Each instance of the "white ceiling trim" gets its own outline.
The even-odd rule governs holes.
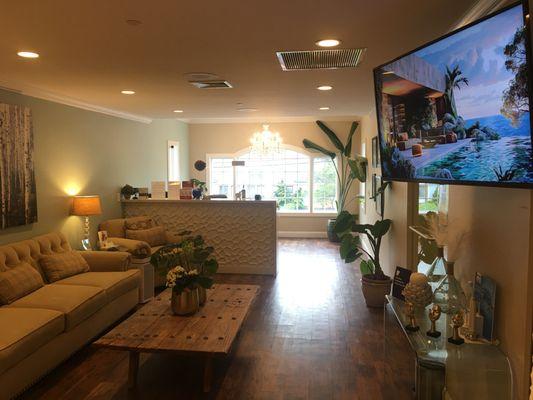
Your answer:
[[[35,87],[26,84],[18,83],[14,84],[8,82],[0,81],[0,88],[6,90],[22,94],[28,96],[50,101],[57,103],[107,115],[120,118],[148,124],[152,122],[152,119],[141,115],[133,114],[100,106],[92,104],[66,96],[58,94]]]
[[[357,120],[361,120],[360,116],[353,115],[345,116],[336,116],[319,115],[315,116],[306,116],[284,117],[250,117],[228,118],[203,118],[179,119],[177,120],[190,124],[213,124],[236,123],[279,123],[302,122],[314,122],[318,120],[336,121]]]

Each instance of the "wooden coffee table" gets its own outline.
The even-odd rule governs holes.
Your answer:
[[[210,390],[212,371],[212,361],[214,356],[223,356],[229,353],[237,335],[259,291],[259,286],[253,285],[215,284],[208,292],[206,304],[194,315],[185,317],[173,315],[170,308],[171,290],[167,289],[93,344],[99,347],[130,351],[128,384],[131,389],[136,385],[140,353],[157,353],[166,352],[184,355],[196,355],[205,357],[204,382],[204,393]]]

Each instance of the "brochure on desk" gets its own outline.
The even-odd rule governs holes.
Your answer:
[[[483,338],[492,342],[493,338],[495,308],[496,284],[491,278],[476,272],[474,287],[474,295],[479,308],[479,312],[483,317]]]

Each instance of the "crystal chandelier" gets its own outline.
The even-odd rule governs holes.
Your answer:
[[[262,131],[254,133],[250,140],[252,152],[262,155],[269,155],[274,154],[279,152],[280,146],[282,140],[279,133],[270,131],[269,126],[265,124]]]

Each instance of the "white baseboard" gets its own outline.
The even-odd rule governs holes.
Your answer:
[[[327,238],[327,232],[319,231],[278,231],[277,236],[279,238]]]

